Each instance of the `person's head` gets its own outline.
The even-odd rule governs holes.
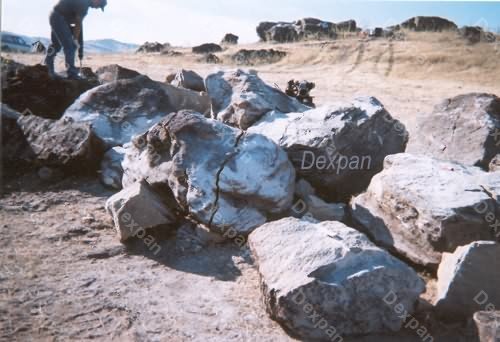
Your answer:
[[[107,4],[107,0],[91,0],[91,7],[94,8],[101,8],[102,11],[104,11],[104,9]]]

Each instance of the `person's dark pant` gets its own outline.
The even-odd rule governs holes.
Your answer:
[[[48,48],[45,62],[51,73],[54,73],[54,61],[56,56],[61,50],[63,47],[65,56],[66,66],[68,69],[68,76],[74,75],[78,75],[78,70],[75,66],[75,56],[77,47],[74,41],[70,25],[64,17],[60,13],[53,11],[50,16],[50,23],[52,32],[51,35],[51,44]]]

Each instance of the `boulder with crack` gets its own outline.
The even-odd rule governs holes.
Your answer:
[[[416,134],[412,135],[408,147],[408,152],[428,155],[441,159],[455,161],[468,165],[473,165],[488,170],[490,163],[495,156],[500,153],[500,98],[491,94],[482,94],[472,93],[448,99],[436,107],[432,113],[420,117],[417,122]]]
[[[72,174],[90,173],[96,171],[104,152],[102,141],[93,133],[89,124],[72,122],[72,120],[51,120],[32,115],[20,117],[17,122],[29,147],[24,150],[20,157],[36,166],[43,166],[54,167],[63,169]]]
[[[215,231],[222,232],[232,229],[238,233],[245,234],[267,221],[268,216],[281,213],[289,209],[293,199],[295,172],[285,152],[270,140],[261,135],[249,134],[228,126],[216,120],[206,118],[201,114],[189,111],[182,111],[169,115],[145,134],[134,139],[132,147],[128,149],[123,163],[124,171],[123,187],[145,178],[151,184],[162,184],[169,187],[180,206],[186,214]]]
[[[363,234],[339,222],[326,222],[318,223],[292,218],[286,218],[281,220],[265,224],[254,231],[249,237],[249,243],[256,260],[261,278],[264,301],[270,316],[299,337],[308,340],[333,340],[334,335],[344,336],[397,331],[401,329],[405,317],[396,312],[394,306],[397,302],[404,311],[411,314],[421,293],[425,291],[425,284],[411,268],[382,249],[377,247]],[[317,324],[321,319],[326,323]]]
[[[192,91],[181,89],[154,81],[145,76],[139,76],[135,78],[119,80],[95,88],[82,95],[64,114],[64,118],[70,118],[78,122],[86,122],[91,123],[94,131],[106,144],[109,148],[130,142],[133,136],[143,133],[166,116],[168,113],[182,109],[191,109],[203,112],[210,110],[208,97]]]
[[[454,253],[444,253],[442,261],[439,267],[437,288],[436,309],[439,315],[447,319],[457,320],[471,318],[476,311],[489,310],[500,307],[500,244],[489,241],[479,241],[468,245],[457,248]]]
[[[241,70],[223,72],[222,71],[209,75],[205,81],[206,88],[212,102],[212,117],[241,129],[246,130],[263,117],[268,112],[275,110],[285,113],[294,112],[301,112],[310,108],[303,105],[279,90],[266,84],[255,73],[248,73]]]
[[[170,83],[175,86],[184,88],[199,92],[203,92],[206,91],[203,78],[195,72],[190,70],[185,70],[183,69],[177,73],[174,78]]]
[[[106,152],[102,160],[101,165],[100,179],[103,184],[109,187],[116,189],[122,189],[122,185],[123,171],[122,163],[124,159],[127,143],[124,147],[118,146],[111,149]]]
[[[313,185],[321,197],[331,202],[348,202],[350,197],[365,190],[373,176],[382,170],[383,160],[387,155],[404,152],[408,138],[408,134],[404,126],[390,115],[379,101],[371,96],[347,102],[334,103],[301,113],[284,113],[277,111],[270,112],[247,131],[265,135],[277,143],[286,150],[299,175]]]
[[[101,67],[96,70],[96,74],[101,84],[109,83],[124,79],[131,79],[141,75],[140,73],[134,70],[128,69],[121,66],[117,64],[114,64]]]
[[[145,181],[141,181],[130,186],[120,192],[109,198],[106,204],[106,210],[113,218],[116,230],[122,242],[134,237],[144,238],[147,229],[171,225],[176,222],[176,217],[174,212],[165,204],[163,200]]]
[[[452,252],[458,247],[479,240],[494,240],[494,229],[489,221],[490,216],[499,217],[500,187],[500,178],[498,173],[487,173],[478,168],[409,154],[399,154],[386,157],[383,171],[373,178],[367,191],[352,201],[352,214],[354,221],[378,243],[393,250],[416,263],[433,268],[439,264],[443,252]]]

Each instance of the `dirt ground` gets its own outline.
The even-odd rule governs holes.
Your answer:
[[[124,246],[117,240],[110,217],[104,211],[105,201],[113,192],[103,187],[97,180],[72,178],[48,184],[41,181],[35,173],[4,180],[0,204],[0,341],[7,341],[259,341],[293,341],[276,322],[269,319],[261,302],[258,274],[248,250],[231,243],[217,244],[206,242],[195,233],[192,226],[186,225],[164,238],[156,236],[161,251],[151,251],[141,239]],[[333,49],[303,44],[270,47],[287,51],[291,54],[283,61],[273,65],[252,66],[264,80],[283,89],[290,78],[305,79],[317,83],[313,92],[317,104],[362,95],[375,96],[385,105],[390,113],[403,122],[411,133],[415,128],[415,119],[446,98],[469,92],[486,92],[500,94],[500,67],[488,60],[473,70],[460,68],[455,61],[431,62],[428,55],[416,60],[421,72],[415,71],[414,60],[407,58],[406,42],[356,42]],[[185,49],[177,49],[187,54],[183,57],[167,57],[156,55],[126,55],[88,56],[84,64],[93,68],[114,63],[137,70],[160,82],[169,74],[181,68],[192,69],[205,76],[214,71],[235,68],[233,64],[212,65],[201,63]],[[434,341],[473,341],[470,326],[434,326]],[[401,341],[421,341],[412,330],[392,336],[372,336],[351,340],[356,342]],[[22,63],[34,64],[42,60],[42,56],[5,54]]]

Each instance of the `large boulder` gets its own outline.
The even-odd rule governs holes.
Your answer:
[[[444,253],[443,258],[438,270],[437,295],[435,306],[439,315],[449,320],[457,320],[471,318],[476,311],[487,310],[500,307],[500,244],[488,241],[479,241],[468,245],[460,247],[453,253]]]
[[[239,37],[236,35],[229,33],[225,35],[221,42],[221,45],[237,45],[238,43]]]
[[[294,192],[295,172],[284,151],[262,135],[248,134],[212,119],[208,119],[198,113],[187,111],[182,111],[169,115],[145,134],[134,139],[132,148],[128,149],[123,164],[125,174],[123,180],[124,187],[142,179],[146,180],[151,184],[159,184],[169,187],[180,206],[188,215],[214,231],[224,232],[229,229],[245,234],[267,221],[268,216],[282,213],[291,207]]]
[[[498,218],[500,197],[500,178],[498,173],[487,173],[478,168],[409,154],[399,154],[386,157],[384,170],[373,178],[367,191],[352,201],[352,217],[362,230],[367,232],[378,243],[419,264],[435,269],[439,263],[443,252],[452,252],[458,247],[479,240],[494,240],[494,225],[489,221],[491,215]]]
[[[205,90],[204,79],[194,71],[181,69],[175,76],[171,83],[172,85],[199,92],[204,92]]]
[[[83,93],[99,85],[96,80],[82,80],[78,81],[63,79],[53,79],[49,76],[48,71],[46,66],[38,65],[33,66],[26,66],[18,68],[14,74],[10,74],[2,85],[2,101],[20,113],[32,113],[41,117],[53,119],[59,119],[67,108]]]
[[[65,170],[71,174],[92,173],[96,171],[104,153],[102,141],[93,133],[89,124],[85,123],[76,123],[69,119],[51,120],[32,115],[28,115],[19,117],[17,122],[29,147],[24,150],[20,157],[24,160],[36,166],[43,166],[60,168]]]
[[[249,237],[249,245],[255,257],[261,277],[261,287],[266,307],[271,317],[280,323],[295,335],[305,340],[338,340],[338,336],[391,332],[400,330],[406,316],[397,313],[394,306],[411,315],[419,296],[425,289],[424,283],[412,269],[382,249],[377,247],[363,234],[339,222],[327,222],[317,223],[291,218],[286,218],[281,220],[265,224],[254,231]]]
[[[147,229],[171,225],[176,222],[176,216],[175,211],[171,210],[163,201],[161,197],[151,188],[147,182],[142,181],[132,185],[111,197],[106,201],[106,210],[113,218],[114,224],[119,237],[122,242],[134,237],[144,238]]]
[[[259,120],[267,113],[273,110],[278,110],[284,113],[302,111],[310,108],[301,104],[295,99],[288,96],[279,90],[266,84],[254,73],[248,73],[241,70],[235,71],[221,71],[210,75],[205,79],[205,84],[212,103],[212,114],[213,118],[245,130]]]
[[[482,42],[492,43],[496,41],[496,35],[491,32],[484,31],[482,27],[476,26],[465,26],[460,28],[459,32],[462,37],[466,39],[469,43],[474,44]]]
[[[96,74],[101,84],[109,83],[124,79],[131,79],[141,75],[140,73],[134,70],[128,69],[121,66],[117,64],[114,64],[101,67],[96,70]]]
[[[301,40],[307,40],[316,39],[320,40],[325,39],[336,39],[338,32],[355,32],[357,29],[355,20],[344,21],[337,24],[330,22],[321,20],[314,18],[305,18],[292,22],[261,22],[257,27],[257,33],[262,41],[270,41],[282,43],[293,42]]]
[[[64,114],[64,118],[70,118],[78,122],[86,122],[91,123],[94,131],[106,144],[109,148],[130,142],[133,136],[143,133],[171,112],[183,109],[192,109],[207,113],[209,109],[209,102],[208,97],[195,92],[179,88],[153,81],[144,75],[131,79],[124,79],[102,85],[89,91],[81,96]]]
[[[219,52],[223,51],[222,47],[220,45],[212,43],[206,43],[192,48],[192,52],[198,54],[207,54]]]
[[[424,31],[437,32],[454,30],[458,29],[457,25],[453,22],[441,17],[425,16],[416,16],[418,17],[413,17],[405,21],[398,26],[401,28],[407,29],[415,31]]]
[[[265,49],[253,50],[241,49],[236,53],[232,56],[232,60],[237,64],[246,65],[269,64],[276,63],[283,59],[283,58],[287,56],[287,52],[271,49]]]
[[[122,187],[123,169],[122,164],[126,151],[125,147],[117,146],[107,151],[104,155],[101,164],[100,179],[103,184],[109,187],[120,190]]]
[[[298,27],[292,23],[279,23],[266,31],[266,41],[284,43],[294,42],[299,40],[299,36]]]
[[[267,41],[267,31],[277,24],[276,22],[263,22],[259,23],[256,29],[257,33],[261,40],[262,41]]]
[[[365,190],[373,176],[382,170],[384,159],[387,155],[404,152],[408,137],[405,127],[391,116],[379,101],[371,97],[356,99],[350,102],[339,102],[301,113],[292,113],[284,114],[278,111],[270,112],[252,127],[248,131],[265,135],[286,150],[299,175],[313,185],[317,190],[319,195],[329,201],[349,202],[350,197]]]
[[[158,42],[145,42],[144,44],[139,47],[136,51],[136,53],[161,53],[165,51],[168,51],[171,47],[170,43],[166,43],[162,44]]]
[[[480,94],[472,93],[451,98],[436,106],[433,112],[422,116],[418,119],[415,134],[411,136],[407,152],[429,155],[440,159],[455,161],[468,165],[473,165],[488,170],[490,163],[495,156],[500,153],[500,98],[491,94]]]

